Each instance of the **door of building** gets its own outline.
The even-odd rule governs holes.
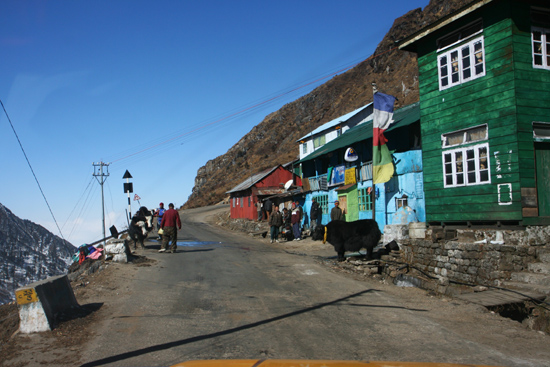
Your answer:
[[[339,206],[344,214],[344,220],[347,221],[347,216],[346,214],[348,213],[347,204],[347,195],[340,195],[338,196]]]

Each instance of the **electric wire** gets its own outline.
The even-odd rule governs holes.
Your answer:
[[[90,180],[87,185],[79,199],[76,201],[75,205],[67,217],[66,221],[65,222],[62,226],[62,229],[64,229],[68,222],[71,217],[77,208],[79,204],[83,198],[93,181],[93,177],[91,177]],[[71,235],[67,236],[70,237],[70,236]]]
[[[183,138],[203,131],[215,125],[219,126],[222,122],[228,122],[247,113],[266,106],[280,99],[324,80],[335,75],[342,73],[364,62],[381,56],[397,49],[399,47],[392,47],[386,50],[370,56],[365,59],[359,59],[340,67],[335,71],[315,77],[314,79],[304,83],[296,84],[272,95],[264,99],[259,100],[248,107],[239,108],[225,115],[220,115],[209,122],[194,124],[187,130],[176,132],[170,135],[174,136],[156,139],[148,145],[142,145],[143,147],[136,150],[126,150],[124,155],[109,160],[114,163],[129,159],[142,153],[149,152],[158,153],[158,149],[160,150],[169,149]]]
[[[203,130],[219,123],[251,111],[283,97],[294,92],[302,89],[335,75],[350,69],[357,65],[359,63],[355,63],[328,74],[324,75],[304,84],[294,87],[289,90],[279,93],[274,96],[259,102],[216,119],[203,125],[199,125],[168,139],[154,144],[150,146],[116,159],[111,160],[112,164],[145,152],[175,141],[181,138]]]
[[[77,216],[77,218],[86,218],[88,217],[83,214],[89,212],[89,206],[91,205],[91,201],[90,199],[95,193],[97,189],[97,186],[92,185],[90,190],[88,190],[88,194],[83,204],[80,209],[80,211]],[[70,233],[71,236],[76,229],[78,225],[82,225],[77,221],[79,220],[75,220],[73,224],[73,227]],[[92,176],[92,180],[94,179]]]
[[[27,163],[34,178],[37,184],[43,198],[53,219],[61,237],[63,241],[67,242],[63,236],[62,232],[57,221],[49,203],[37,177],[33,169],[29,159],[25,151],[17,133],[11,120],[3,103],[0,98],[0,103],[12,129]]]

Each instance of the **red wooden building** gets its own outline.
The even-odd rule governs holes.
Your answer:
[[[295,188],[302,185],[301,178],[281,165],[277,166],[251,176],[226,193],[230,193],[230,214],[232,219],[243,218],[254,220],[258,218],[256,203],[260,201],[265,201],[268,197],[275,205],[279,204],[280,196],[288,192],[284,184],[292,180],[293,182],[292,186]]]

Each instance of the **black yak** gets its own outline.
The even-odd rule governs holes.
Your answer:
[[[312,240],[323,240],[323,243],[328,242],[333,245],[338,255],[338,261],[343,261],[345,251],[358,251],[364,247],[367,251],[367,258],[371,258],[374,247],[379,243],[381,236],[380,230],[375,220],[368,219],[351,222],[348,222],[336,220],[329,222],[326,226],[322,225],[318,225],[312,235]]]
[[[144,248],[144,241],[147,237],[148,233],[153,229],[152,221],[153,217],[153,213],[145,207],[143,205],[136,213],[132,218],[130,225],[128,229],[128,234],[130,238],[134,241],[134,249],[136,249],[137,243],[139,241],[141,245],[141,248]]]

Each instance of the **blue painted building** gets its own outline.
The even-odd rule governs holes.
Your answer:
[[[385,132],[388,147],[392,152],[395,170],[394,176],[386,183],[376,185],[373,193],[372,186],[372,138],[373,134],[372,119],[354,127],[302,159],[298,163],[302,178],[303,189],[305,197],[304,209],[309,214],[311,206],[311,199],[315,197],[323,209],[322,223],[327,224],[330,220],[330,212],[336,200],[340,201],[340,207],[345,210],[345,221],[373,218],[373,204],[375,218],[382,231],[385,224],[404,224],[416,221],[424,222],[426,218],[423,183],[422,156],[420,134],[420,104],[416,103],[394,111],[394,121]],[[357,161],[349,162],[343,158],[350,147],[358,156]]]

